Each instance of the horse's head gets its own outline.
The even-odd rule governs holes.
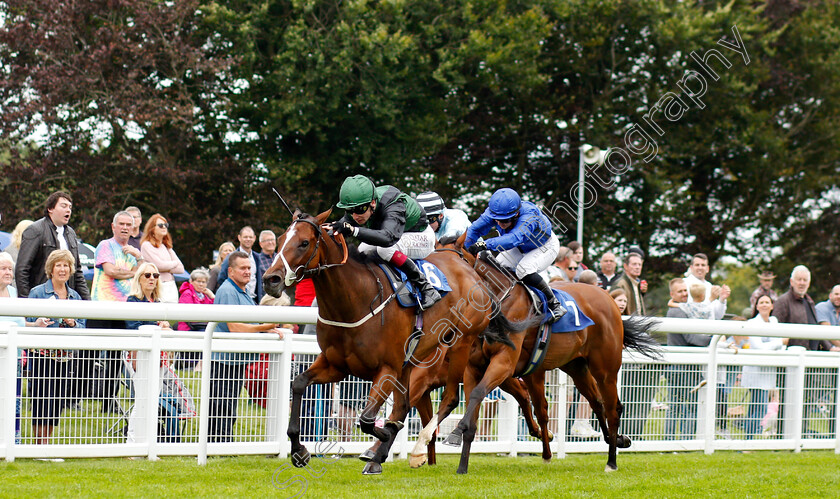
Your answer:
[[[327,249],[322,242],[329,238],[322,226],[331,214],[332,208],[314,217],[298,211],[294,213],[292,223],[278,239],[277,250],[277,255],[272,265],[263,275],[263,282],[266,293],[274,297],[279,297],[285,288],[297,283],[306,275],[306,271],[316,269],[322,264],[327,263],[325,253]]]

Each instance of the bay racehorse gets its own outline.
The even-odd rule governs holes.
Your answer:
[[[523,377],[531,395],[538,422],[542,430],[543,457],[547,462],[551,457],[548,434],[548,409],[544,384],[546,371],[559,368],[571,376],[576,386],[589,402],[598,419],[609,448],[606,471],[616,471],[616,449],[630,447],[630,438],[619,434],[620,417],[623,409],[618,397],[617,378],[624,347],[633,348],[650,357],[658,357],[658,345],[646,332],[655,325],[656,320],[634,317],[623,320],[615,302],[605,291],[593,285],[572,283],[551,283],[555,287],[570,294],[577,304],[578,310],[567,305],[570,313],[582,312],[594,321],[592,325],[576,332],[551,334],[544,360],[531,373]],[[475,433],[479,406],[485,395],[505,380],[525,370],[537,345],[541,326],[533,326],[527,330],[509,335],[513,346],[485,343],[478,345],[482,355],[472,355],[464,376],[464,393],[469,395],[469,401],[462,420],[444,443],[463,446],[457,473],[467,473],[470,449]],[[502,312],[511,320],[527,317],[533,313],[531,298],[524,287],[513,275],[490,260],[478,259],[464,252],[463,257],[473,265],[502,303]],[[426,427],[418,439],[416,452],[427,436]],[[463,236],[454,245],[457,250],[462,249]]]
[[[361,258],[348,258],[348,247],[340,235],[331,237],[324,226],[332,210],[314,216],[296,212],[286,232],[278,238],[278,256],[263,277],[266,293],[278,297],[282,291],[307,276],[312,276],[319,307],[316,335],[321,352],[309,369],[297,376],[292,385],[293,396],[288,434],[290,438],[293,464],[301,468],[309,462],[310,454],[300,442],[300,415],[302,394],[308,385],[338,382],[350,374],[372,382],[372,388],[360,416],[360,427],[363,432],[374,436],[383,443],[364,469],[363,474],[378,474],[392,444],[409,410],[408,402],[410,373],[415,364],[433,363],[448,350],[450,355],[444,399],[438,414],[447,414],[458,404],[458,382],[467,363],[470,346],[481,332],[487,343],[508,342],[507,332],[524,329],[528,324],[512,324],[498,309],[498,305],[482,280],[469,264],[451,252],[431,254],[427,259],[443,271],[452,289],[444,298],[422,314],[422,334],[410,361],[406,361],[412,332],[418,323],[414,309],[399,306],[382,270]],[[381,429],[374,425],[379,409],[392,392],[394,396],[394,405],[387,423]]]

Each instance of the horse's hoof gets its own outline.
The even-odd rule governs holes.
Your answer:
[[[632,442],[630,438],[625,435],[620,435],[617,437],[616,446],[619,448],[628,448],[630,447]]]
[[[411,454],[409,457],[409,463],[411,468],[418,468],[427,463],[427,454]]]
[[[292,463],[295,467],[302,468],[306,466],[309,463],[311,456],[307,449],[303,446],[301,449],[291,455],[291,459]]]
[[[543,463],[546,464],[550,464],[551,462],[551,458],[543,458]]]
[[[459,467],[456,472],[456,473],[460,475],[464,475],[468,473],[468,471],[467,469],[463,469]]]
[[[375,454],[371,449],[368,449],[359,455],[359,459],[364,462],[368,462],[372,460]]]
[[[549,442],[554,440],[555,437],[553,433],[549,430],[547,430],[547,437]]]
[[[365,466],[362,473],[364,475],[378,475],[382,473],[382,469],[381,464],[373,461],[369,461]]]
[[[443,444],[451,446],[461,446],[462,442],[462,434],[457,434],[453,432],[449,434],[443,442]]]
[[[611,465],[608,464],[605,468],[604,472],[608,473],[617,471],[617,466]]]

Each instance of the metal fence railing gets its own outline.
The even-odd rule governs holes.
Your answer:
[[[213,333],[213,321],[205,332],[164,331],[149,325],[138,330],[104,330],[23,328],[0,321],[0,454],[8,460],[27,458],[193,455],[204,463],[208,454],[288,454],[290,381],[313,361],[320,350],[313,336],[287,334],[282,341],[269,334]],[[839,449],[837,400],[840,393],[840,354],[826,352],[733,350],[712,348],[665,347],[663,359],[654,361],[626,351],[618,383],[624,410],[621,431],[631,437],[633,451],[659,451],[741,449]],[[286,307],[247,307],[120,304],[104,312],[95,302],[75,303],[72,309],[60,309],[66,304],[36,300],[0,300],[0,315],[63,316],[143,319],[314,322],[315,310]],[[338,383],[310,387],[303,396],[301,429],[303,442],[334,441],[344,454],[361,453],[374,442],[355,425],[371,384],[352,377]],[[551,431],[557,436],[550,446],[559,457],[571,452],[603,452],[607,445],[586,427],[600,428],[564,373],[558,370],[547,374],[546,385]],[[540,453],[541,443],[529,436],[519,407],[511,396],[493,393],[483,403],[473,453]],[[831,327],[785,325],[760,330],[729,321],[665,320],[659,331],[749,334],[767,336],[840,337]],[[406,457],[421,426],[414,410],[392,449],[395,457]],[[464,409],[464,396],[459,408],[441,424],[440,439],[455,425]],[[207,360],[212,352],[229,353],[227,365]],[[460,452],[455,448],[437,445],[440,453]],[[761,389],[743,379],[760,377]],[[390,407],[387,403],[378,417],[384,420]],[[436,405],[440,391],[432,395]]]

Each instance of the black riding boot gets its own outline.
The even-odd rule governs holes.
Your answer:
[[[567,311],[557,299],[546,281],[537,273],[533,273],[525,276],[520,280],[525,284],[539,290],[546,296],[548,309],[552,316],[549,320],[549,323],[554,323],[567,313]]]
[[[434,305],[441,297],[437,290],[430,284],[423,273],[418,268],[413,260],[407,258],[403,265],[398,267],[416,287],[420,292],[421,298],[420,309],[425,310]]]

